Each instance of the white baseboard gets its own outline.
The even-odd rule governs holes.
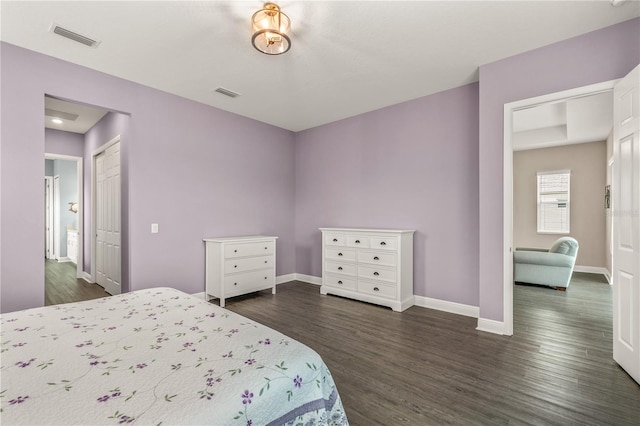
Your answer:
[[[591,273],[596,274],[600,274],[604,275],[607,280],[607,281],[610,285],[612,283],[611,276],[610,272],[604,267],[595,267],[589,266],[575,265],[574,267],[574,271],[577,272]]]
[[[322,279],[323,278],[314,276],[296,273],[293,275],[295,276],[295,280],[305,282],[311,284],[318,285],[322,285]]]
[[[68,257],[59,257],[58,260],[59,263],[64,263],[73,261]]]
[[[505,326],[504,322],[482,318],[478,318],[478,322],[477,325],[476,330],[493,333],[495,334],[504,335]]]
[[[468,305],[421,296],[415,296],[415,305],[426,308],[438,310],[455,314],[477,318],[479,317],[479,307]]]
[[[84,271],[83,271],[80,277],[77,277],[84,280],[89,283],[93,283],[93,281],[91,279],[91,278],[90,274]]]
[[[276,278],[276,284],[281,284],[287,282],[292,281],[296,279],[295,276],[297,274],[292,273],[290,274],[289,274],[278,276]]]

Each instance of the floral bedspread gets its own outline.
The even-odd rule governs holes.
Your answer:
[[[332,377],[319,355],[304,345],[280,333],[234,313],[174,289],[156,288],[90,301],[32,309],[1,315],[0,422],[4,425],[62,424],[66,425],[129,424],[175,425],[179,424],[218,425],[344,425],[348,423]]]

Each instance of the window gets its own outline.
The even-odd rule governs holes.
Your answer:
[[[561,171],[559,172],[538,172],[537,177],[537,233],[570,233],[570,171]]]

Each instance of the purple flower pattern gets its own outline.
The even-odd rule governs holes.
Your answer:
[[[244,405],[251,404],[252,400],[251,400],[253,397],[255,395],[248,390],[244,390],[246,391],[242,394],[242,401]]]

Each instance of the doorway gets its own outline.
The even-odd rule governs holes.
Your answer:
[[[592,85],[504,104],[504,113],[503,192],[503,273],[504,280],[503,287],[503,327],[502,334],[513,335],[513,271],[514,227],[513,212],[514,208],[513,183],[514,116],[515,112],[537,107],[546,104],[556,104],[569,100],[582,98],[612,91],[617,80],[613,80]]]

